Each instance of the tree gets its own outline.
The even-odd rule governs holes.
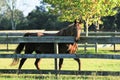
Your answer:
[[[118,13],[116,15],[117,18],[115,22],[117,26],[118,27],[114,27],[118,30],[116,31],[120,31],[120,9],[119,7]]]
[[[4,5],[5,3],[5,1],[3,0],[1,0],[0,5],[0,24],[1,22],[2,21],[5,9]]]
[[[0,14],[2,14],[4,10],[5,1],[3,0],[1,0],[0,3]]]
[[[16,28],[16,24],[14,18],[15,16],[14,15],[16,8],[16,1],[18,0],[5,0],[6,4],[6,7],[7,5],[9,12],[10,10],[11,17],[11,21],[12,29],[15,30]]]
[[[12,27],[12,29],[15,30],[16,28],[15,16],[16,6],[17,0],[2,0],[1,5],[2,3],[1,7],[2,6],[3,9],[4,7],[4,13],[9,12],[10,13],[9,18],[10,16],[11,22],[10,20]]]
[[[61,15],[59,17],[60,20],[65,21],[72,21],[77,18],[82,17],[82,18],[85,22],[86,28],[86,34],[88,34],[88,25],[89,25],[96,22],[97,22],[99,25],[101,16],[107,16],[114,15],[118,12],[116,10],[112,10],[117,6],[120,6],[120,1],[118,0],[74,0],[76,1],[72,0],[42,0],[45,2],[51,5],[49,8],[49,11],[53,13]]]
[[[69,23],[67,22],[61,22],[57,20],[58,15],[50,14],[46,9],[44,3],[43,5],[37,6],[35,10],[34,10],[30,13],[29,14],[27,17],[28,23],[27,29],[38,29],[53,30],[58,30],[64,27],[68,26]]]
[[[22,11],[18,10],[16,7],[17,0],[2,0],[1,4],[0,2],[1,6],[0,4],[1,8],[0,6],[1,11],[0,9],[1,15],[0,13],[1,18],[0,16],[0,22],[1,20],[0,24],[2,24],[1,27],[2,25],[3,29],[12,29],[13,30],[18,29],[17,26],[20,28],[20,24],[22,23],[22,25],[21,26],[27,23],[24,23],[27,21],[23,19],[25,19],[25,18]],[[6,23],[7,24],[3,24],[4,20]]]
[[[11,20],[11,15],[10,11],[6,11],[4,14],[4,15],[1,16],[2,18],[0,22],[0,27],[3,27],[0,29],[8,29],[6,30],[10,29],[8,30],[12,29]],[[20,27],[20,23],[21,25],[22,27],[23,25],[23,20],[24,22],[25,18],[22,12],[16,9],[14,13],[14,23],[16,27],[17,25],[16,29],[19,29],[17,27],[21,28]],[[22,23],[22,24],[21,24],[21,23]]]
[[[42,9],[41,11],[41,6],[39,7],[37,7],[36,10],[34,10],[30,13],[29,14],[27,17],[28,23],[28,29],[41,29],[52,30],[50,29],[54,30],[52,29],[56,30],[61,28],[58,27],[60,26],[64,27],[66,25],[63,24],[59,25],[60,22],[57,20],[57,15],[50,14],[46,11]]]

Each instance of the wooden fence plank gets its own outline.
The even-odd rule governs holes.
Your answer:
[[[120,71],[84,71],[70,70],[40,70],[40,71],[33,69],[24,69],[22,70],[21,70],[20,74],[58,74],[71,75],[95,75],[104,76],[108,76],[112,75],[113,76],[120,76]],[[16,74],[17,70],[18,69],[0,69],[0,73],[5,74]]]
[[[120,36],[120,32],[90,32],[89,31],[88,36]],[[85,36],[85,34],[87,33],[83,32],[82,31],[81,36]]]
[[[34,30],[30,30],[24,31],[25,30],[21,31],[22,30],[18,31],[0,31],[0,36],[5,36],[7,34],[10,36],[16,36],[19,35],[24,36],[22,35],[28,32],[34,33],[38,32],[49,33],[57,33],[59,31],[50,31],[40,30],[36,30],[32,31]],[[120,32],[90,32],[89,31],[88,36],[120,36]],[[87,33],[83,32],[82,31],[81,36],[85,36],[86,34]],[[17,32],[17,35],[16,34]]]
[[[4,37],[0,37],[0,43],[2,44],[9,43],[13,44],[18,43],[70,43],[74,42],[74,37],[70,36],[64,37],[66,36],[46,36],[42,37],[7,37],[9,38]],[[79,41],[79,43],[86,43],[86,42],[91,44],[95,44],[96,42],[100,44],[114,44],[112,43],[119,44],[120,42],[120,37],[81,37]]]
[[[9,38],[5,37],[0,37],[0,43],[3,44],[9,43],[10,44],[23,43],[73,43],[74,41],[74,37],[70,36],[65,37],[63,36],[46,36],[42,37],[7,37]]]
[[[86,42],[90,44],[96,44],[94,43],[105,44],[114,44],[112,43],[119,44],[120,42],[120,37],[110,37],[106,36],[102,37],[98,36],[100,37],[92,36],[94,37],[88,36],[90,37],[81,37],[79,41],[79,43],[86,43]]]
[[[118,54],[0,54],[0,58],[94,58],[107,59],[120,59],[120,55]]]

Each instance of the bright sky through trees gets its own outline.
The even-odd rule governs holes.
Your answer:
[[[29,12],[31,12],[34,8],[35,10],[35,6],[40,5],[40,0],[17,0],[17,8],[22,11],[23,11],[24,15],[27,16]]]

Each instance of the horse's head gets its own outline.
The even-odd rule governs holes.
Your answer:
[[[59,36],[74,36],[75,37],[75,41],[76,41],[80,38],[81,28],[82,21],[80,20],[78,20],[76,19],[73,24],[69,25],[68,27],[61,30],[57,33]]]
[[[73,27],[72,25],[73,29],[71,32],[72,33],[71,36],[74,36],[76,41],[79,40],[80,36],[80,34],[82,30],[81,25],[82,27],[82,21],[81,20],[77,20],[77,18],[74,22],[74,23]]]

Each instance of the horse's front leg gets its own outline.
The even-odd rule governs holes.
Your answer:
[[[81,63],[79,58],[74,58],[75,62],[76,60],[78,64],[78,69],[80,72],[81,68]]]
[[[40,70],[39,63],[41,59],[36,59],[35,63],[34,63],[37,69]]]
[[[59,70],[61,70],[63,62],[63,58],[60,58],[59,61]]]

